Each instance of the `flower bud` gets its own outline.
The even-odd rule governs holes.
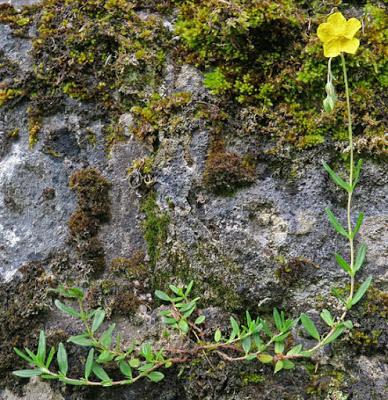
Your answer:
[[[325,89],[328,96],[335,98],[336,94],[335,92],[335,88],[333,84],[331,83],[333,82],[327,82],[325,86]]]
[[[335,106],[335,101],[333,97],[329,96],[328,96],[324,99],[323,104],[324,110],[329,113],[333,111]]]

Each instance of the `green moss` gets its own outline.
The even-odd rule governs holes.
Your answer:
[[[259,374],[255,374],[251,373],[253,374],[242,374],[241,378],[244,386],[252,384],[258,384],[263,383],[266,379],[267,378],[263,375]]]
[[[154,93],[150,100],[143,106],[134,106],[131,110],[135,117],[133,129],[133,133],[139,138],[147,141],[152,144],[156,141],[158,132],[162,129],[168,129],[169,133],[173,134],[177,125],[182,121],[175,116],[186,106],[191,102],[191,94],[186,92],[177,92],[179,93],[174,93],[169,96],[163,97]]]
[[[0,107],[4,106],[7,103],[16,98],[21,96],[23,94],[22,90],[18,89],[11,88],[7,88],[5,89],[0,89]]]
[[[164,244],[167,238],[167,231],[170,220],[168,214],[161,212],[157,204],[155,192],[151,192],[144,199],[141,206],[141,212],[143,212],[145,216],[143,223],[144,238],[147,245],[147,251],[150,261],[150,266],[154,268],[160,253],[161,246]]]
[[[121,257],[113,259],[111,263],[111,270],[114,275],[127,277],[125,278],[129,279],[145,279],[147,275],[148,271],[145,260],[145,255],[143,251],[136,251],[131,258],[127,258]]]
[[[23,37],[28,37],[28,31],[33,21],[33,14],[36,12],[37,6],[24,7],[20,10],[15,9],[12,5],[8,4],[0,4],[0,24],[5,24],[9,25],[12,29],[13,35]]]

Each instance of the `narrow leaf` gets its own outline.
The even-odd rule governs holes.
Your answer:
[[[360,270],[364,262],[367,250],[367,246],[364,244],[362,244],[359,248],[356,256],[356,260],[354,266],[354,271],[356,272]]]
[[[276,327],[280,332],[282,329],[282,321],[279,313],[277,309],[275,307],[273,310],[273,316]]]
[[[87,347],[91,346],[93,343],[93,341],[84,335],[78,335],[76,336],[71,336],[67,341],[67,342],[76,344],[77,345]]]
[[[275,344],[274,349],[276,354],[280,354],[283,353],[285,347],[284,342],[275,342]]]
[[[185,296],[188,296],[190,293],[194,284],[194,281],[192,280],[193,281],[189,281],[191,282],[187,285],[185,293]]]
[[[80,317],[80,313],[71,307],[67,306],[59,301],[60,300],[55,300],[54,305],[60,310],[65,313],[78,318]]]
[[[335,256],[336,260],[338,264],[344,271],[350,275],[352,275],[352,272],[349,264],[345,261],[341,255],[336,253]]]
[[[360,229],[362,225],[364,218],[364,213],[362,212],[360,212],[357,219],[355,227],[352,233],[352,238],[354,238],[356,236]]]
[[[115,324],[111,324],[107,330],[103,333],[100,339],[101,344],[106,348],[108,348],[111,346],[112,342],[112,335],[113,331],[115,328]]]
[[[198,325],[202,324],[205,320],[207,318],[203,315],[199,316],[195,321],[195,324]]]
[[[236,320],[232,317],[230,317],[230,321],[232,328],[232,330],[235,335],[235,336],[239,336],[240,334],[240,328]]]
[[[250,336],[246,336],[241,342],[243,349],[246,354],[250,352],[252,341]]]
[[[50,366],[52,361],[55,354],[55,347],[51,347],[50,351],[47,358],[45,365],[45,366],[48,370]]]
[[[24,369],[26,370],[21,370],[13,371],[12,374],[19,377],[24,378],[28,378],[41,375],[42,373],[43,372],[38,369]]]
[[[369,276],[362,284],[357,291],[352,300],[351,303],[352,306],[358,303],[362,298],[368,289],[372,281],[372,276]]]
[[[96,332],[103,322],[105,318],[105,311],[101,309],[97,309],[95,313],[92,325],[92,332]]]
[[[332,327],[334,323],[333,316],[332,318],[331,314],[327,309],[323,309],[320,315],[323,321],[330,327]]]
[[[353,180],[352,190],[354,190],[359,180],[360,174],[362,168],[363,160],[361,159],[359,159],[355,168],[355,170]]]
[[[88,354],[85,366],[85,379],[88,380],[90,375],[91,374],[94,361],[94,348],[91,348]]]
[[[38,346],[37,355],[37,356],[43,365],[44,364],[46,357],[46,339],[45,334],[43,330],[41,330],[40,333]]]
[[[16,354],[20,357],[26,361],[31,364],[33,364],[33,360],[25,354],[20,350],[17,348],[15,347],[13,348]]]
[[[68,371],[68,363],[66,350],[63,344],[64,343],[59,343],[58,348],[57,356],[57,360],[60,372],[61,372],[65,377]]]
[[[303,326],[309,335],[315,339],[319,341],[320,340],[320,336],[318,331],[314,323],[306,314],[302,313],[301,316],[301,321]]]
[[[302,344],[298,344],[300,345],[297,345],[290,349],[287,353],[287,355],[296,355],[300,354],[300,353],[302,350]]]
[[[331,208],[325,208],[326,213],[330,222],[336,231],[340,234],[347,238],[349,237],[348,234],[344,228],[339,222],[333,213],[330,209]]]
[[[324,340],[324,344],[326,345],[334,341],[335,340],[344,332],[345,328],[343,325],[339,325],[333,333],[333,334],[328,337],[328,338]]]
[[[155,291],[155,296],[161,300],[166,301],[171,301],[171,299],[169,295],[162,291],[158,290]]]
[[[328,173],[331,178],[336,184],[338,186],[345,190],[345,191],[349,192],[352,190],[351,189],[348,183],[347,183],[334,172],[326,162],[323,162],[323,166],[324,168]]]
[[[110,377],[108,375],[104,369],[99,364],[95,363],[94,363],[92,367],[92,370],[95,376],[99,378],[102,381],[111,381]]]

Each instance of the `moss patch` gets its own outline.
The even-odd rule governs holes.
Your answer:
[[[86,168],[75,172],[70,178],[69,184],[71,189],[76,192],[78,201],[78,209],[71,215],[68,225],[72,242],[81,258],[91,267],[94,272],[102,272],[105,266],[104,253],[103,247],[97,236],[100,224],[108,221],[110,214],[109,183],[95,168]]]

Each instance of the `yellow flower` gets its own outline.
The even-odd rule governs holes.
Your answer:
[[[358,39],[353,37],[361,27],[360,21],[356,18],[352,18],[347,21],[340,11],[329,16],[326,22],[319,25],[317,32],[319,38],[323,44],[325,57],[336,57],[342,52],[353,54],[355,54],[358,48],[360,43]]]

